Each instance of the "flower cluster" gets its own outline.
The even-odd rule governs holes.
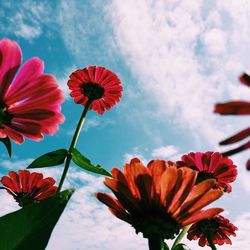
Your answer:
[[[206,206],[220,197],[225,191],[230,192],[232,187],[228,184],[236,179],[237,171],[232,161],[217,152],[199,153],[191,153],[182,157],[182,161],[176,163],[162,160],[156,160],[149,162],[146,168],[138,158],[133,158],[129,164],[125,164],[123,172],[116,168],[112,170],[113,178],[106,178],[104,183],[114,194],[116,198],[107,193],[97,193],[96,195],[99,200],[109,207],[109,210],[118,218],[132,225],[135,229],[137,233],[141,232],[145,238],[149,238],[153,235],[159,235],[161,239],[174,239],[181,229],[188,225],[193,224],[189,231],[188,236],[189,239],[195,239],[202,238],[202,242],[206,241],[207,236],[203,231],[197,232],[197,225],[211,225],[215,245],[229,242],[227,237],[218,241],[216,236],[223,228],[227,220],[221,222],[223,217],[217,215],[224,209],[216,208],[212,208],[205,210],[201,210]],[[233,236],[237,227],[232,226],[230,231]],[[217,224],[213,222],[220,219],[221,224]]]

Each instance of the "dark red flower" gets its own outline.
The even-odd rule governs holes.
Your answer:
[[[198,176],[196,181],[196,185],[202,181],[210,178],[214,178],[216,180],[214,188],[219,188],[226,192],[231,192],[232,188],[229,183],[233,182],[236,178],[237,174],[237,170],[235,165],[234,165],[232,160],[227,157],[223,157],[219,152],[208,152],[204,153],[198,152],[192,152],[182,156],[181,161],[178,161],[177,164],[178,167],[188,167],[194,170],[198,171]]]
[[[43,174],[35,172],[31,173],[27,170],[19,170],[18,173],[14,172],[13,171],[9,172],[9,176],[3,176],[0,182],[1,182],[4,187],[2,188],[7,190],[15,199],[21,207],[26,205],[32,203],[45,199],[55,194],[57,190],[57,186],[54,186],[55,182],[54,178],[49,177],[47,178],[43,178]]]
[[[115,195],[117,199],[106,193],[97,193],[96,195],[99,200],[109,207],[109,210],[117,217],[122,220],[131,224],[135,229],[137,233],[141,231],[146,239],[153,234],[159,235],[164,239],[173,239],[179,232],[180,228],[203,219],[211,218],[223,210],[219,208],[211,208],[207,210],[200,210],[204,207],[220,197],[224,193],[220,190],[212,189],[215,181],[211,179],[204,181],[195,186],[194,185],[198,173],[189,168],[183,168],[177,169],[174,163],[161,160],[151,161],[146,167],[141,163],[139,159],[135,158],[130,163],[125,165],[123,173],[115,167],[112,171],[113,178],[106,178],[104,184],[110,188]]]
[[[48,75],[43,73],[44,66],[42,61],[36,57],[29,60],[22,66],[17,75],[16,74],[22,62],[22,53],[20,48],[17,43],[7,39],[2,39],[0,42],[0,124],[0,138],[4,138],[8,136],[17,143],[23,143],[25,137],[37,141],[42,139],[44,134],[53,135],[58,129],[58,124],[63,122],[64,118],[60,111],[61,107],[60,105],[64,99],[62,91],[59,89],[55,79],[52,75]]]
[[[250,115],[250,102],[244,101],[230,101],[232,102],[222,103],[216,104],[214,112],[223,115]],[[227,145],[235,143],[245,139],[250,136],[250,127],[249,127],[245,129],[228,138],[220,143],[220,145]],[[246,150],[250,148],[250,141],[247,141],[242,145],[231,150],[229,150],[223,153],[224,156],[229,156],[240,152]],[[250,77],[249,73],[243,73],[240,77],[239,79],[241,83],[249,87],[250,87]],[[250,170],[250,158],[247,163],[247,169]]]
[[[68,86],[71,91],[70,95],[74,98],[75,103],[85,106],[90,98],[93,102],[90,108],[96,111],[100,114],[103,114],[105,110],[108,110],[118,102],[119,102],[122,95],[122,88],[121,83],[119,79],[116,74],[107,69],[103,67],[97,66],[90,66],[83,69],[79,69],[72,73],[68,82]]]
[[[229,236],[236,236],[235,231],[239,229],[233,225],[229,220],[224,217],[220,215],[218,215],[211,219],[202,220],[192,225],[188,232],[187,238],[190,240],[197,240],[199,239],[198,243],[202,248],[206,245],[210,246],[209,245],[207,238],[207,237],[211,237],[212,240],[214,244],[222,245],[225,244],[232,244],[231,240],[230,240]]]

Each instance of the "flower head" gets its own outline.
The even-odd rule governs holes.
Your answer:
[[[211,237],[212,240],[214,244],[222,245],[225,244],[232,244],[231,240],[230,240],[229,236],[236,236],[235,231],[239,229],[233,225],[229,220],[224,217],[220,215],[218,215],[210,219],[202,220],[192,225],[188,232],[187,238],[190,240],[198,240],[199,238],[198,244],[202,247],[209,244],[207,237]]]
[[[85,106],[89,100],[93,102],[90,108],[96,111],[100,114],[103,114],[105,110],[108,110],[118,102],[119,102],[122,95],[122,88],[121,83],[119,79],[116,74],[107,69],[103,67],[97,66],[90,66],[83,69],[79,69],[72,73],[68,82],[68,86],[71,91],[70,95],[74,98],[75,103]]]
[[[106,193],[97,193],[96,195],[99,200],[108,206],[110,211],[118,218],[131,224],[135,229],[137,233],[142,232],[145,238],[155,234],[161,235],[162,239],[172,239],[179,232],[180,228],[203,219],[211,218],[223,210],[219,208],[213,208],[206,210],[200,210],[204,207],[220,197],[224,193],[220,190],[216,190],[212,188],[215,182],[211,179],[194,186],[198,172],[188,168],[177,169],[174,163],[159,160],[151,161],[146,167],[141,163],[139,159],[135,158],[130,163],[125,165],[123,173],[115,167],[112,171],[113,178],[106,178],[104,183],[110,188],[115,195],[117,199]]]
[[[224,157],[218,152],[208,152],[204,153],[198,152],[192,152],[182,156],[181,161],[178,161],[177,164],[178,167],[188,167],[194,170],[198,171],[198,176],[196,181],[196,185],[197,184],[204,180],[211,178],[215,179],[215,188],[219,188],[226,192],[231,192],[232,188],[229,183],[233,182],[236,178],[237,174],[237,170],[235,165],[233,163],[228,157]]]
[[[58,129],[58,124],[63,122],[64,118],[60,111],[61,106],[60,105],[64,99],[62,91],[59,89],[55,79],[52,75],[44,74],[43,72],[44,66],[42,61],[36,57],[29,60],[21,67],[18,73],[17,73],[22,61],[22,53],[20,48],[17,43],[7,39],[2,39],[0,42],[0,104],[0,138],[4,138],[8,136],[14,141],[18,143],[23,143],[25,137],[34,140],[40,140],[43,138],[43,134],[53,135]]]
[[[27,170],[19,170],[18,173],[13,171],[9,172],[9,176],[3,176],[0,181],[3,186],[2,189],[6,189],[15,199],[21,207],[47,198],[55,194],[57,190],[57,186],[54,186],[55,182],[54,178],[49,177],[47,178],[43,178],[43,174],[35,172],[31,173]]]
[[[231,101],[229,102],[216,104],[214,112],[223,115],[250,115],[250,102],[244,101]],[[235,143],[243,140],[249,137],[250,135],[250,127],[249,127],[245,129],[228,138],[221,142],[220,141],[220,145],[227,145]],[[240,146],[230,150],[223,153],[223,155],[228,156],[235,154],[248,149],[250,148],[250,141],[247,141]],[[241,83],[249,87],[250,87],[250,74],[246,72],[241,75],[239,79]],[[250,158],[247,162],[247,169],[250,170]]]

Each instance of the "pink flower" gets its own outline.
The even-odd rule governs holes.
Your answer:
[[[236,179],[237,173],[237,169],[232,160],[227,157],[223,157],[219,152],[211,152],[209,151],[204,153],[200,152],[192,152],[186,155],[182,155],[181,161],[176,162],[178,167],[188,167],[194,170],[198,171],[198,175],[197,179],[196,184],[204,180],[212,178],[216,180],[214,188],[218,188],[226,192],[231,192],[232,188],[230,184]]]
[[[10,137],[14,141],[17,143],[23,143],[25,137],[38,141],[43,139],[43,134],[53,135],[58,129],[58,124],[64,122],[64,116],[60,113],[61,109],[60,105],[64,99],[62,91],[58,87],[56,80],[52,75],[45,74],[43,73],[44,65],[42,61],[36,57],[29,59],[20,69],[18,73],[17,73],[22,61],[22,53],[20,48],[17,43],[6,38],[1,40],[0,41],[0,138]]]

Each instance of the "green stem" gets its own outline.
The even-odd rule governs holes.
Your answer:
[[[217,249],[213,242],[211,235],[208,234],[207,237],[208,242],[211,249],[213,250],[217,250]]]
[[[148,238],[148,242],[149,250],[165,250],[166,248],[165,249],[165,244],[163,238],[162,238],[158,235],[154,234],[156,235],[152,235]]]
[[[192,225],[187,225],[189,226],[185,226],[174,242],[174,243],[171,249],[175,249],[173,248],[180,243],[191,226]]]
[[[64,170],[62,176],[60,180],[57,192],[61,192],[60,191],[62,187],[66,176],[69,168],[72,157],[71,154],[72,149],[76,146],[77,141],[86,117],[86,116],[93,101],[90,98],[84,108],[84,109],[77,126],[73,137],[68,151],[68,156],[67,154]]]

